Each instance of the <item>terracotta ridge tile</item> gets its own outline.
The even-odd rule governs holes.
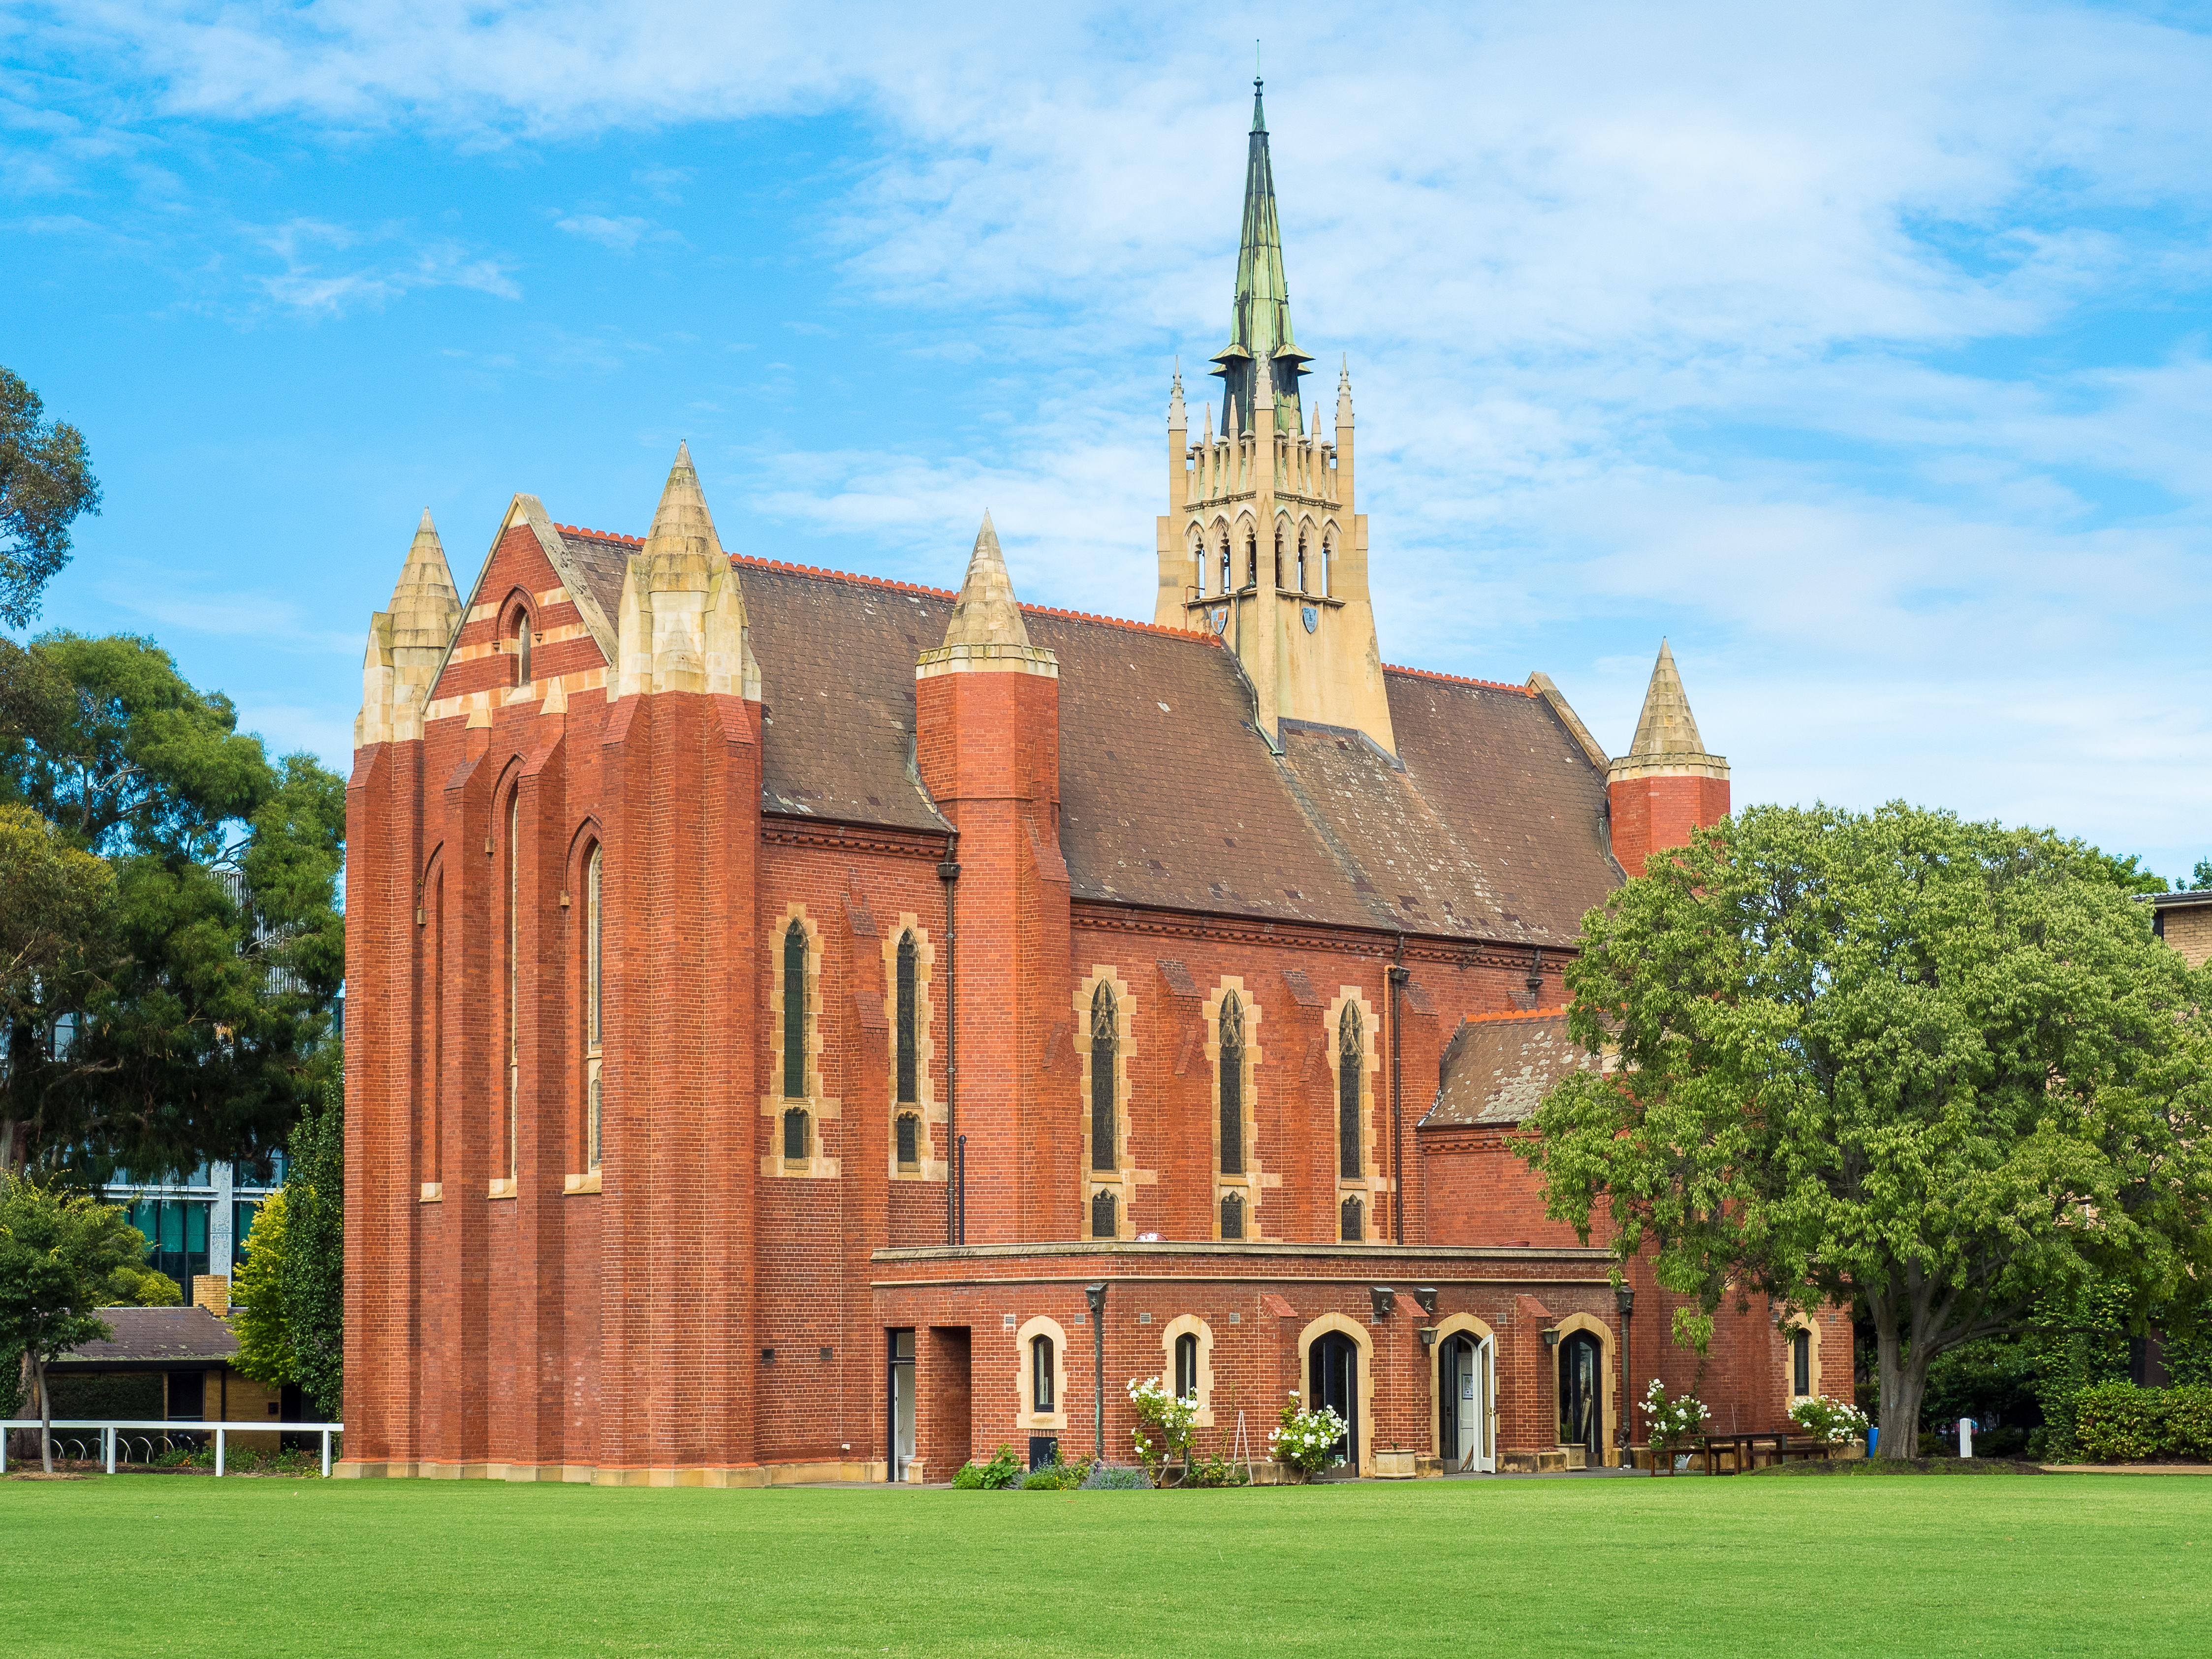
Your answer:
[[[1567,1006],[1562,1006],[1531,1010],[1509,1010],[1462,1016],[1465,1023],[1480,1023],[1498,1021],[1528,1020],[1561,1018],[1568,1012]]]
[[[1497,682],[1398,665],[1384,664],[1385,672],[1404,674],[1418,678],[1516,693],[1528,698],[1534,698],[1540,695],[1524,685]]]

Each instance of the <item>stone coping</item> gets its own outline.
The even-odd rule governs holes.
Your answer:
[[[1103,1240],[878,1249],[871,1256],[877,1262],[943,1262],[1030,1258],[1121,1257],[1141,1259],[1223,1257],[1250,1259],[1359,1258],[1381,1263],[1395,1261],[1478,1261],[1588,1262],[1612,1261],[1610,1250],[1595,1247],[1448,1246],[1366,1243],[1322,1243]]]

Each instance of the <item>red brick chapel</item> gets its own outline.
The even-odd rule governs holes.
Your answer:
[[[1140,623],[1021,605],[987,516],[957,592],[727,553],[683,449],[643,538],[555,523],[535,495],[517,494],[465,593],[426,514],[387,609],[372,618],[349,799],[346,1474],[720,1486],[822,1479],[937,1480],[996,1446],[1130,1460],[1130,1380],[1156,1376],[1199,1401],[1198,1450],[1232,1450],[1240,1419],[1255,1455],[1292,1389],[1346,1416],[1347,1464],[1411,1449],[1428,1473],[1620,1459],[1624,1322],[1603,1254],[1550,1220],[1510,1139],[1553,1079],[1593,1060],[1566,1042],[1561,975],[1589,907],[1729,805],[1727,763],[1706,750],[1665,646],[1627,752],[1610,757],[1547,677],[1504,684],[1382,665],[1374,629],[1348,373],[1326,424],[1291,331],[1265,125],[1255,100],[1232,324],[1196,434],[1173,385],[1153,618]],[[1850,1394],[1850,1328],[1839,1313],[1787,1334],[1757,1315],[1725,1322],[1701,1384],[1720,1428],[1776,1429],[1794,1393]],[[1698,1364],[1668,1340],[1669,1301],[1639,1272],[1628,1328],[1633,1381],[1688,1385]]]

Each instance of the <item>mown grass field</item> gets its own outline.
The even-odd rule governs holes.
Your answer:
[[[543,1655],[1816,1655],[2212,1654],[2212,1480],[2057,1476],[2009,1479],[1459,1481],[1222,1492],[1049,1493],[890,1490],[696,1491],[127,1475],[68,1483],[0,1481],[0,1651],[31,1656]]]

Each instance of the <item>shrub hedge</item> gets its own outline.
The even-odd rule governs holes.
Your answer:
[[[2168,1461],[2212,1462],[2212,1386],[2141,1389],[2125,1382],[2106,1382],[2081,1389],[2074,1397],[2075,1440],[2080,1453],[2088,1461],[2104,1462]]]

